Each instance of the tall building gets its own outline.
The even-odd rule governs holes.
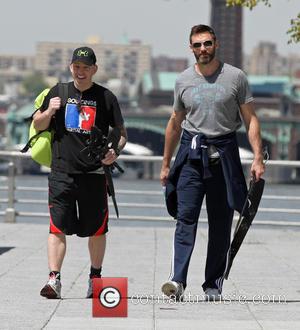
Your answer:
[[[151,66],[151,47],[148,45],[144,45],[137,41],[126,44],[111,44],[97,43],[91,45],[97,57],[98,71],[95,78],[103,81],[109,79],[116,78],[126,80],[130,84],[136,84],[145,72],[150,70]],[[69,73],[68,67],[74,49],[83,45],[84,44],[73,43],[51,42],[40,42],[37,44],[36,55],[36,70],[40,71],[47,76],[63,77],[63,75],[68,75]]]
[[[276,76],[285,75],[297,77],[297,72],[300,72],[300,56],[296,54],[290,54],[287,56],[281,56],[277,51],[276,44],[272,42],[266,41],[260,41],[258,45],[254,48],[252,52],[249,56],[245,56],[244,67],[245,72],[252,75],[269,75]]]
[[[22,80],[25,76],[31,73],[34,69],[34,63],[35,59],[34,56],[22,55],[4,55],[0,54],[0,80],[4,79],[7,81],[18,81]]]
[[[211,26],[215,31],[218,41],[219,39],[220,46],[217,52],[219,58],[223,61],[242,69],[243,64],[242,59],[243,50],[242,52],[242,7],[238,6],[230,7],[226,7],[226,0],[211,0]]]
[[[250,57],[249,58],[249,62],[247,65],[247,73],[254,75],[276,75],[282,74],[280,71],[281,61],[280,57],[277,52],[276,48],[276,44],[271,42],[262,41],[254,48]]]

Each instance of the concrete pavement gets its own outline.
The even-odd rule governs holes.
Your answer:
[[[128,277],[128,318],[92,318],[92,299],[85,299],[89,267],[89,260],[87,248],[87,240],[69,236],[67,243],[67,252],[62,271],[62,300],[48,300],[39,296],[39,291],[46,281],[48,272],[46,243],[48,230],[47,225],[17,223],[13,224],[0,223],[0,264],[0,329],[156,329],[160,330],[169,329],[241,329],[245,330],[266,329],[274,330],[300,329],[300,231],[294,228],[282,227],[252,227],[234,263],[229,280],[224,282],[223,294],[226,300],[222,302],[204,302],[201,285],[204,277],[204,267],[207,239],[207,225],[199,225],[195,249],[192,257],[186,293],[187,301],[180,303],[170,302],[164,299],[160,291],[161,284],[167,279],[170,269],[172,240],[175,222],[164,225],[151,223],[145,225],[112,220],[108,238],[108,245],[103,270],[103,277]],[[1,248],[13,248],[5,252]],[[143,299],[136,298],[142,295]]]

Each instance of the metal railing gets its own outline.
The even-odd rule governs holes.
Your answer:
[[[6,185],[0,186],[0,191],[4,191],[8,194],[6,198],[0,198],[0,203],[6,204],[5,210],[0,212],[0,216],[4,216],[4,221],[10,223],[16,222],[16,217],[49,217],[49,212],[44,212],[26,211],[22,210],[16,211],[15,203],[33,205],[46,205],[48,201],[44,199],[26,198],[17,198],[15,193],[24,191],[33,193],[36,192],[47,192],[48,188],[25,186],[16,185],[16,179],[15,160],[21,158],[31,158],[28,154],[21,154],[16,151],[0,151],[0,158],[5,159],[9,161],[8,168],[8,176],[5,177]],[[136,156],[122,155],[118,158],[122,161],[127,161],[142,162],[149,165],[148,170],[153,168],[152,164],[159,164],[163,161],[161,156]],[[153,209],[165,209],[164,203],[138,203],[134,201],[118,203],[119,207],[133,209],[137,210],[146,208]],[[159,189],[150,191],[146,190],[120,189],[116,189],[116,193],[120,195],[135,196],[154,196],[163,195]],[[260,207],[258,211],[273,214],[291,214],[300,215],[300,209],[296,208],[264,207]],[[160,221],[171,220],[172,218],[168,216],[158,216],[138,214],[131,215],[121,215],[120,219],[139,220],[156,220]],[[300,167],[300,161],[273,161],[269,160],[268,166],[273,167],[280,167],[296,169]],[[274,194],[263,196],[263,200],[286,201],[300,201],[300,196],[280,196]],[[300,226],[300,221],[282,221],[262,220],[257,223],[263,224],[280,225]],[[242,165],[247,165],[251,164],[251,160],[242,160]],[[206,219],[200,218],[199,222],[206,221]],[[116,218],[116,215],[111,215],[110,218]],[[147,177],[151,177],[154,173],[150,173]],[[234,219],[236,220],[238,216],[236,215]]]

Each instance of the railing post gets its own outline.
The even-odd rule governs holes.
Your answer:
[[[153,180],[154,178],[154,162],[149,162],[149,179]]]
[[[4,222],[9,223],[15,223],[16,221],[16,212],[14,207],[15,199],[15,166],[13,162],[14,161],[11,161],[8,166],[8,200],[7,207],[5,213]]]

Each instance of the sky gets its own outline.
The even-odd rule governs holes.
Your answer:
[[[1,9],[0,32],[0,54],[35,54],[35,46],[38,41],[84,42],[91,36],[95,36],[105,43],[119,43],[125,40],[140,39],[142,43],[152,45],[152,55],[166,55],[176,57],[192,57],[188,47],[188,38],[192,25],[210,23],[210,0],[204,0],[71,0],[53,0],[49,1],[33,0],[2,0]],[[276,43],[279,54],[298,53],[300,56],[300,44],[287,45],[288,37],[286,33],[290,25],[290,19],[297,16],[300,11],[300,0],[271,0],[272,7],[268,8],[261,4],[253,10],[244,9],[244,53],[249,54],[259,41],[270,41]]]

